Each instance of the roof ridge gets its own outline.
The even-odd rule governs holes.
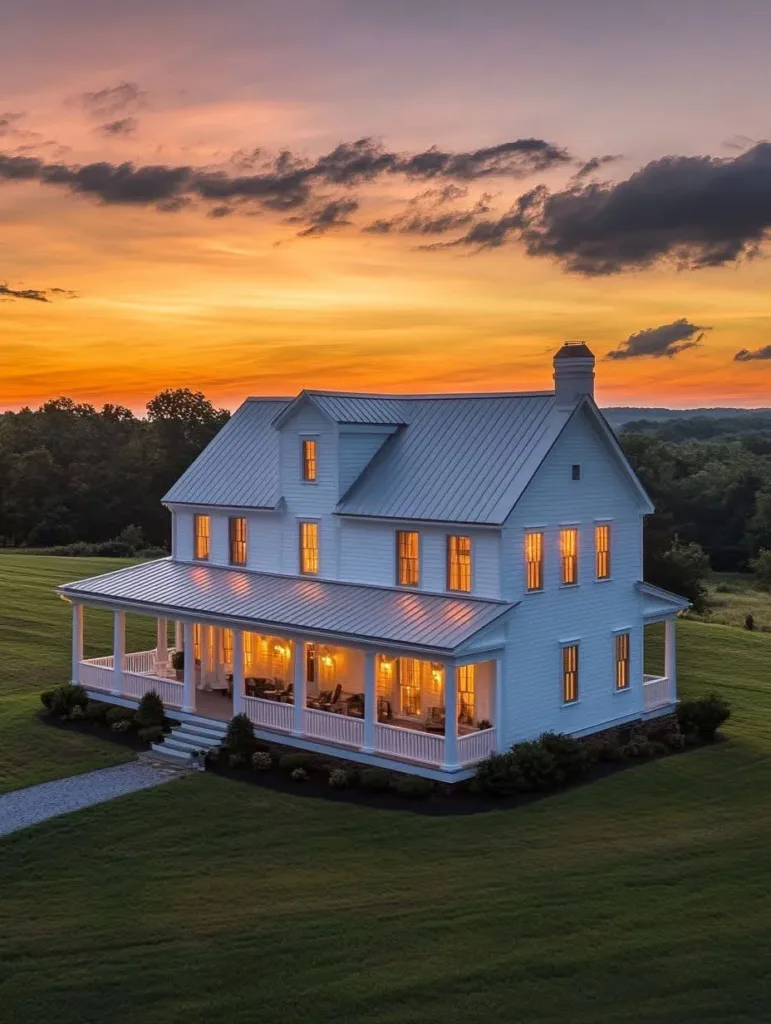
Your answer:
[[[480,399],[519,397],[550,397],[554,395],[554,390],[517,391],[487,392],[405,393],[384,393],[350,392],[303,388],[297,395],[290,398],[265,396],[249,396],[244,400],[249,402],[266,401],[278,401],[293,402],[303,394],[314,396],[327,396],[331,397],[402,401]]]

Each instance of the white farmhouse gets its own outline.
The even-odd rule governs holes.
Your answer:
[[[178,726],[162,747],[181,756],[218,739],[232,714],[246,712],[259,736],[298,747],[449,781],[467,777],[475,760],[546,731],[583,735],[671,710],[676,698],[674,619],[687,601],[642,582],[642,522],[653,507],[593,399],[594,357],[584,344],[564,344],[554,359],[554,391],[523,393],[400,396],[303,391],[294,399],[249,398],[163,499],[172,514],[172,556],[62,586],[73,607],[72,677],[96,698],[131,705],[148,690],[157,690]],[[83,610],[94,605],[114,613],[113,655],[83,660]],[[157,617],[157,646],[148,652],[125,652],[125,616],[132,613]],[[666,621],[666,654],[661,676],[643,675],[644,625]]]

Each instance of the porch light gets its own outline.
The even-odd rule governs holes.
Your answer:
[[[324,655],[322,659],[323,664],[328,667],[332,666],[335,660],[329,655]]]
[[[383,658],[381,661],[381,667],[384,672],[389,673],[392,671],[393,664],[392,660],[390,660]]]

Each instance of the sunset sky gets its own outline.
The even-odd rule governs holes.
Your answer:
[[[30,0],[3,21],[0,42],[0,408],[15,408],[64,394],[81,401],[122,403],[138,410],[162,387],[190,386],[231,409],[247,394],[291,394],[304,387],[397,391],[514,390],[549,387],[551,354],[566,339],[585,339],[597,355],[598,398],[602,405],[771,405],[771,184],[771,61],[771,4],[766,0],[539,0],[538,4],[507,0],[131,0],[119,5],[96,0]]]

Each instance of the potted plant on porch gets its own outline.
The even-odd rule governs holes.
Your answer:
[[[172,668],[174,669],[177,681],[183,681],[184,671],[184,651],[180,650],[177,650],[173,652],[171,659]]]
[[[204,771],[206,766],[206,751],[198,749],[190,752],[191,766],[192,770]]]

